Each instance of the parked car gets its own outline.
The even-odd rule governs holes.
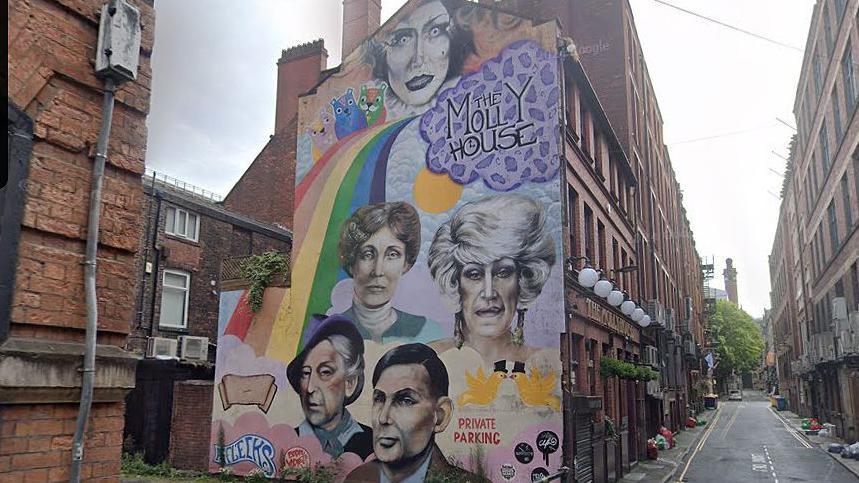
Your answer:
[[[742,401],[742,392],[743,391],[734,389],[735,390],[730,390],[729,393],[728,399],[731,400]]]

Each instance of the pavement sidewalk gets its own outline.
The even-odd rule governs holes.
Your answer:
[[[630,483],[642,481],[664,483],[671,479],[683,465],[687,455],[700,439],[704,432],[711,424],[716,411],[711,409],[698,414],[700,418],[707,420],[708,424],[704,426],[698,426],[694,428],[687,428],[679,432],[674,436],[675,446],[668,450],[659,450],[658,460],[643,460],[636,463],[627,474],[622,477],[619,481],[623,483]]]
[[[828,437],[824,437],[813,434],[806,434],[801,427],[802,418],[798,415],[789,410],[781,411],[777,411],[773,408],[769,408],[773,413],[783,421],[801,437],[805,439],[811,444],[820,448],[854,474],[859,478],[859,461],[850,459],[843,458],[838,454],[827,452],[827,448],[830,443],[837,443],[844,444],[844,441],[834,436]]]

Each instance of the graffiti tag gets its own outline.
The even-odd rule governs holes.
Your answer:
[[[215,445],[215,462],[221,464],[228,466],[234,465],[243,462],[251,462],[260,468],[267,477],[274,477],[276,473],[276,467],[273,459],[275,454],[275,450],[273,444],[267,439],[255,434],[248,434],[238,438],[233,442],[225,446]],[[224,461],[218,461],[219,457],[218,455],[222,455]]]

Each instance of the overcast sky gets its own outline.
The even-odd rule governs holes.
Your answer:
[[[768,257],[777,220],[781,177],[785,164],[772,151],[785,155],[792,130],[775,120],[780,118],[795,126],[792,108],[803,53],[769,43],[689,15],[650,0],[631,0],[642,46],[665,124],[665,138],[681,188],[700,256],[716,256],[717,276],[712,286],[723,287],[721,272],[726,257],[732,257],[738,273],[740,304],[754,316],[760,316],[769,303]],[[225,195],[268,140],[275,122],[276,62],[282,49],[317,38],[324,38],[331,67],[340,62],[341,0],[247,0],[240,2],[221,0],[157,0],[151,112],[148,119],[147,167]],[[814,0],[723,0],[718,2],[671,0],[675,4],[798,48],[804,48]],[[383,22],[405,1],[383,0]]]

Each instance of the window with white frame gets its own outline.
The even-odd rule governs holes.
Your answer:
[[[191,277],[189,273],[184,271],[171,269],[164,269],[163,278],[159,325],[174,328],[187,328],[188,305],[190,281]]]
[[[165,232],[168,234],[188,239],[194,241],[198,241],[199,225],[199,217],[196,213],[189,212],[183,209],[174,207],[168,207],[166,212],[165,221]]]

